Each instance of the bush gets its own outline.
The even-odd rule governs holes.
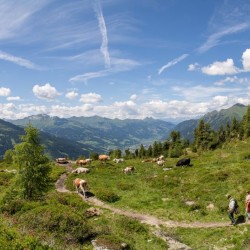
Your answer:
[[[70,243],[82,243],[87,239],[92,236],[91,230],[84,216],[77,213],[73,211],[62,205],[58,205],[56,206],[46,205],[42,207],[38,207],[24,214],[19,217],[20,222],[26,225],[29,229],[46,231],[49,234],[56,235],[57,238],[62,240],[63,239]]]
[[[33,237],[29,236],[21,237],[15,230],[7,228],[7,227],[1,224],[0,225],[0,242],[1,250],[7,250],[11,249],[20,250],[26,249],[39,250],[47,250],[51,249],[50,247],[44,244],[41,244],[38,240]]]
[[[21,210],[24,202],[24,200],[19,197],[19,195],[18,191],[10,187],[6,192],[2,199],[0,203],[0,210],[3,212],[7,212],[7,213],[12,215]]]
[[[96,240],[96,245],[102,247],[109,249],[116,250],[128,250],[130,249],[129,245],[123,242],[119,239],[116,237],[112,235],[105,235],[98,237]]]
[[[121,182],[117,184],[117,188],[123,191],[135,190],[134,189],[134,185],[133,184],[123,183]]]
[[[122,217],[122,218],[118,220],[119,225],[123,228],[124,228],[125,231],[130,234],[134,234],[135,232],[140,233],[147,233],[147,231],[145,227],[139,222],[133,219],[128,218],[126,217]]]
[[[111,203],[118,201],[121,198],[113,192],[107,189],[100,189],[102,190],[98,190],[96,193],[96,196],[103,201]]]

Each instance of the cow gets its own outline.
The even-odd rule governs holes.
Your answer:
[[[88,161],[83,159],[80,159],[76,161],[76,165],[81,165],[79,166],[85,165],[89,162]]]
[[[165,161],[163,160],[159,160],[156,162],[158,166],[163,166]]]
[[[107,155],[99,155],[98,159],[101,161],[105,161],[110,159],[111,158]]]
[[[116,163],[120,163],[124,161],[124,159],[122,158],[116,158],[112,160]]]
[[[77,178],[73,181],[73,185],[74,185],[78,194],[79,192],[80,194],[81,190],[84,196],[85,199],[86,197],[86,192],[88,188],[88,186],[87,181],[79,178]]]
[[[79,167],[77,168],[71,172],[74,173],[78,173],[76,174],[84,173],[88,173],[90,170],[87,168],[81,167]]]
[[[67,158],[57,158],[56,161],[58,164],[67,164],[68,162]]]
[[[135,169],[135,167],[131,166],[130,166],[126,167],[126,168],[122,170],[125,174],[132,173]]]
[[[182,158],[184,159],[180,159],[176,164],[176,166],[191,166],[190,163],[190,158]]]
[[[158,158],[158,161],[164,160],[164,156],[162,155],[161,154]]]
[[[87,163],[91,163],[92,161],[92,159],[88,158],[85,160]]]

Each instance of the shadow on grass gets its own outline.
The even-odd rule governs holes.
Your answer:
[[[241,224],[246,222],[245,216],[243,215],[239,215],[236,220],[236,224]]]

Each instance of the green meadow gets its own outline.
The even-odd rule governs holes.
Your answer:
[[[237,199],[240,206],[240,214],[245,215],[244,206],[245,192],[250,189],[250,140],[231,142],[216,150],[199,153],[190,153],[182,157],[190,157],[192,166],[188,167],[176,167],[177,158],[167,158],[163,167],[159,167],[156,163],[147,162],[137,159],[127,160],[117,164],[110,160],[105,163],[94,161],[87,166],[91,171],[86,174],[68,174],[65,184],[68,190],[75,191],[73,180],[77,177],[87,180],[90,189],[88,195],[93,195],[110,206],[126,211],[151,215],[165,221],[183,222],[194,226],[190,228],[160,226],[160,230],[167,236],[183,243],[193,249],[250,249],[250,224],[244,223],[235,226],[228,226],[230,222],[227,216],[228,201],[225,195],[229,193]],[[91,240],[95,240],[100,244],[112,249],[167,249],[168,245],[162,239],[155,236],[152,231],[157,230],[152,226],[143,224],[134,219],[123,216],[104,208],[98,207],[101,212],[98,216],[89,217],[86,212],[92,205],[85,202],[75,192],[69,193],[58,193],[55,189],[55,183],[62,173],[66,173],[66,167],[53,165],[51,177],[51,183],[45,196],[30,201],[20,198],[14,185],[16,176],[14,173],[0,172],[0,192],[1,204],[0,243],[1,249],[64,249],[92,249]],[[222,227],[198,228],[194,227],[197,222],[206,224],[211,223],[224,223]],[[136,171],[131,174],[124,174],[121,170],[127,166],[134,166]],[[13,169],[11,165],[1,161],[0,170]]]

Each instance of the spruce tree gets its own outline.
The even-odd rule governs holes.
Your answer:
[[[247,109],[246,113],[243,117],[242,124],[243,122],[244,137],[245,138],[246,138],[250,137],[250,104]]]

